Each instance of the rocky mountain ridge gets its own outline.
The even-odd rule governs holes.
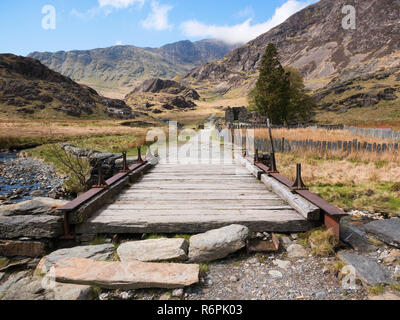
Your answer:
[[[214,86],[216,93],[225,93],[234,88],[244,87],[247,91],[253,86],[261,61],[262,56],[268,43],[272,42],[277,46],[283,65],[298,68],[305,78],[308,87],[312,89],[322,88],[335,78],[339,77],[343,80],[349,80],[359,75],[376,72],[382,69],[400,66],[400,0],[395,0],[323,0],[302,10],[292,16],[285,22],[243,46],[232,51],[219,61],[210,62],[193,70],[185,77],[185,81],[199,84],[209,80]],[[356,29],[343,29],[342,20],[345,16],[342,12],[342,8],[349,4],[354,6],[356,10]]]
[[[80,85],[69,78],[62,75],[50,69],[42,64],[37,60],[8,54],[0,54],[0,112],[9,117],[50,118],[56,119],[63,118],[73,118],[108,119],[112,118],[123,119],[131,119],[136,116],[129,107],[121,100],[111,99],[101,96],[94,90],[88,87]]]
[[[28,56],[37,59],[50,68],[78,82],[92,87],[101,93],[108,94],[116,93],[121,98],[144,80],[151,78],[171,79],[177,76],[182,76],[194,67],[212,60],[219,59],[235,47],[216,40],[203,40],[198,42],[182,41],[166,45],[160,48],[143,48],[132,46],[115,46],[108,48],[89,50],[71,51],[67,52],[63,51],[53,53],[49,52],[33,52]]]

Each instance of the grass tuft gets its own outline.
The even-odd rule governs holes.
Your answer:
[[[330,230],[318,229],[314,231],[313,231],[310,236],[310,242],[312,245],[312,253],[317,256],[324,257],[326,257],[334,254],[335,252],[335,248],[338,244],[338,242],[335,238],[333,232]]]
[[[390,289],[394,291],[400,292],[400,283],[394,283],[390,284]]]
[[[334,261],[327,263],[327,267],[329,271],[337,276],[340,274],[345,265],[343,261],[339,260],[335,261]]]
[[[209,265],[208,263],[200,263],[199,268],[200,266],[200,277],[202,277],[206,276],[206,275],[209,271],[210,270]]]
[[[0,257],[0,268],[4,267],[8,264],[9,260],[8,259],[4,257]]]
[[[376,295],[380,295],[384,293],[385,291],[385,287],[381,285],[378,285],[368,288],[368,292],[371,294]]]

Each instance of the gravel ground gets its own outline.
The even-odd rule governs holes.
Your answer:
[[[204,284],[187,290],[185,298],[189,300],[310,300],[334,300],[365,299],[367,296],[364,290],[350,291],[344,291],[338,278],[327,270],[326,265],[329,261],[335,261],[335,258],[317,258],[310,256],[304,258],[294,259],[287,258],[285,253],[267,255],[260,255],[249,257],[233,258],[210,264],[210,271],[204,280]],[[277,259],[290,262],[289,266],[285,269],[278,266],[273,263]]]
[[[287,251],[279,253],[247,255],[243,251],[236,253],[225,259],[210,263],[208,272],[203,275],[199,284],[185,289],[182,296],[180,291],[175,297],[172,293],[175,291],[156,290],[116,291],[101,291],[100,300],[168,300],[172,299],[193,300],[365,300],[368,296],[367,291],[361,287],[357,290],[343,290],[341,283],[336,274],[328,270],[327,265],[338,260],[336,257],[324,258],[315,257],[310,254],[306,257],[300,258],[287,258]],[[276,260],[286,261],[290,263],[286,269],[275,265]]]
[[[62,194],[62,187],[64,183],[64,179],[58,176],[54,167],[31,158],[25,158],[19,157],[15,154],[0,154],[0,200],[5,204],[14,203],[40,196],[57,198]]]

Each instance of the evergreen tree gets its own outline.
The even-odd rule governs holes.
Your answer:
[[[257,110],[261,115],[270,117],[272,123],[278,125],[292,123],[300,121],[305,121],[310,118],[313,109],[315,105],[310,97],[306,93],[302,77],[296,70],[291,68],[287,70],[284,69],[279,61],[278,52],[274,44],[270,43],[267,47],[263,57],[258,80],[255,87],[250,93],[249,98],[250,102],[250,106]]]

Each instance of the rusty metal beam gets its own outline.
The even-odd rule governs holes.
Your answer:
[[[256,166],[262,170],[267,174],[286,186],[291,189],[294,193],[298,194],[321,209],[321,213],[323,214],[323,223],[327,229],[331,229],[338,240],[339,240],[340,219],[348,215],[344,211],[333,205],[329,203],[325,200],[318,196],[317,194],[313,193],[306,189],[299,189],[293,188],[294,182],[285,177],[278,173],[273,173],[269,172],[270,168],[262,163],[255,163]]]
[[[137,169],[146,164],[148,160],[142,160],[142,162],[132,165],[127,172],[121,172],[115,175],[111,178],[104,182],[104,186],[94,187],[88,191],[62,207],[57,210],[64,212],[64,236],[60,239],[74,239],[75,237],[71,230],[71,226],[69,223],[69,213],[75,210],[104,191],[110,186],[111,186],[127,176],[132,172]],[[101,179],[105,179],[99,176],[99,182]]]
[[[93,188],[88,191],[62,207],[58,210],[65,211],[72,211],[78,208],[78,207],[92,198],[97,195],[105,189],[103,188]]]

